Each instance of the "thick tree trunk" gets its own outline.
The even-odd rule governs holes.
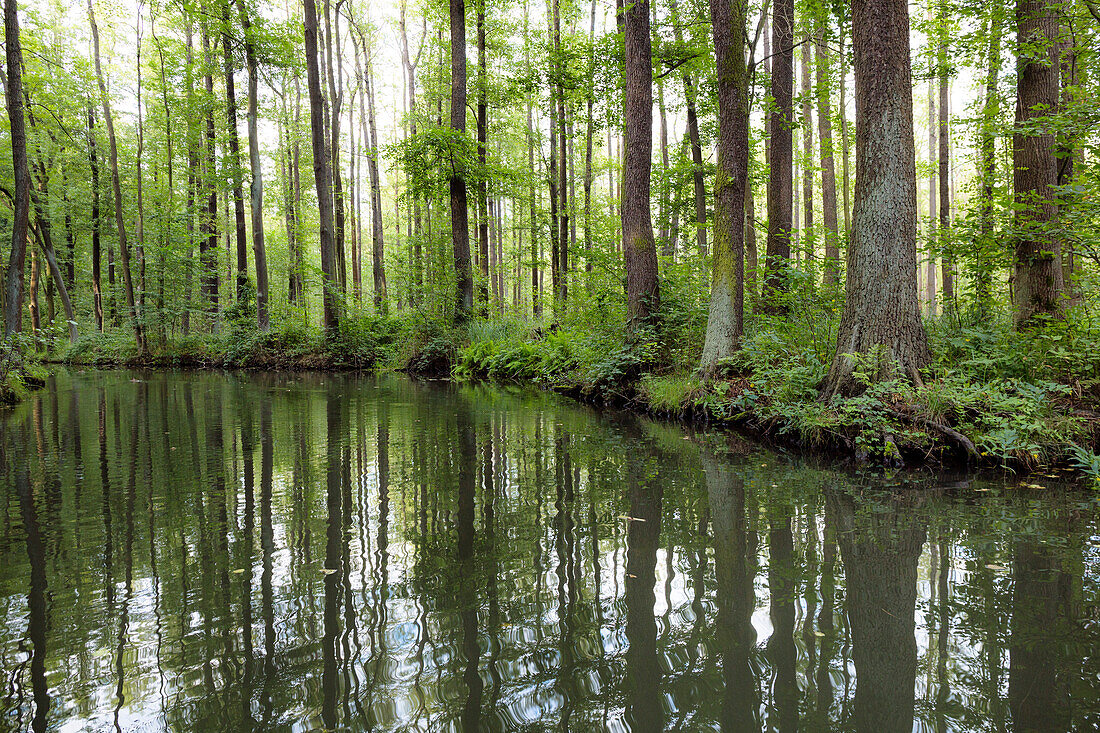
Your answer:
[[[4,299],[5,337],[21,331],[22,317],[24,276],[30,205],[30,176],[26,148],[26,134],[23,103],[22,74],[22,57],[17,0],[4,0],[6,67],[6,104],[10,124],[12,156],[15,183],[13,209],[12,238],[6,276]]]
[[[851,497],[834,490],[827,494],[826,511],[836,527],[847,586],[847,609],[857,680],[853,707],[854,729],[863,733],[881,733],[912,730],[917,663],[914,613],[916,607],[918,563],[925,540],[925,530],[914,513],[903,506],[889,507],[887,512],[862,513]],[[859,174],[857,170],[856,212],[859,208]],[[854,223],[856,230],[860,226],[857,212]],[[857,119],[857,166],[859,160]],[[857,90],[860,85],[857,61]]]
[[[818,123],[821,154],[822,184],[822,209],[824,229],[824,271],[823,280],[826,285],[839,285],[839,252],[835,169],[833,147],[831,109],[830,102],[831,70],[829,50],[825,42],[825,24],[823,20],[815,40]]]
[[[1016,0],[1016,15],[1018,45],[1017,58],[1018,75],[1017,88],[1016,131],[1013,136],[1014,185],[1016,213],[1015,279],[1014,286],[1014,321],[1019,329],[1030,327],[1038,317],[1056,315],[1061,312],[1064,287],[1060,241],[1055,231],[1058,214],[1053,187],[1057,181],[1056,140],[1052,132],[1037,133],[1026,129],[1033,119],[1044,117],[1057,107],[1059,99],[1058,64],[1057,60],[1059,24],[1057,9],[1044,0]]]
[[[471,269],[466,179],[460,168],[453,166],[449,180],[449,188],[452,244],[456,282],[456,297],[454,319],[456,326],[465,323],[472,314],[474,303],[473,280]],[[466,29],[464,0],[449,0],[451,64],[450,126],[456,135],[466,135]]]
[[[319,231],[322,271],[323,323],[327,332],[332,335],[339,326],[340,313],[336,290],[338,286],[333,233],[332,172],[329,165],[325,126],[324,104],[318,60],[317,25],[317,10],[315,0],[303,0],[305,17],[304,30],[308,91],[310,103],[310,121],[314,171],[319,213]]]
[[[258,328],[266,332],[270,326],[269,301],[269,285],[263,217],[263,188],[262,165],[259,146],[258,113],[258,93],[259,79],[258,64],[251,22],[244,0],[236,0],[237,7],[245,37],[245,54],[248,73],[248,99],[247,120],[251,179],[250,206],[254,259],[256,274],[256,303]]]
[[[638,0],[622,11],[625,45],[624,69],[625,73],[624,98],[624,163],[621,213],[624,253],[627,277],[628,318],[635,326],[647,321],[659,308],[659,288],[657,276],[657,263],[650,204],[652,154],[652,56],[648,0]]]
[[[105,124],[108,135],[110,161],[115,209],[115,216],[128,311],[134,329],[135,339],[139,352],[145,352],[145,346],[141,314],[137,308],[129,261],[129,252],[122,200],[116,140],[109,101],[101,65],[99,49],[99,36],[91,0],[87,4],[93,39],[94,60]]]
[[[859,393],[866,386],[852,375],[859,357],[878,347],[885,351],[873,378],[890,379],[897,369],[915,383],[921,383],[920,371],[932,358],[919,312],[916,276],[916,193],[908,10],[905,0],[853,0],[852,9],[857,111],[856,130],[857,164],[852,240],[848,250],[846,299],[839,326],[836,354],[824,387],[824,396]]]
[[[710,12],[715,53],[719,132],[715,195],[715,229],[712,284],[706,334],[699,371],[708,376],[712,375],[723,359],[728,359],[739,347],[743,330],[744,296],[744,252],[745,196],[748,161],[748,79],[745,58],[745,5],[737,5],[736,11],[725,0],[710,0]]]
[[[771,312],[783,312],[785,308],[781,300],[788,287],[788,269],[790,265],[793,191],[792,169],[793,161],[792,136],[793,114],[793,36],[794,7],[793,0],[775,0],[773,18],[771,83],[774,106],[770,114],[769,178],[768,189],[768,232],[765,269],[762,297],[765,309]]]

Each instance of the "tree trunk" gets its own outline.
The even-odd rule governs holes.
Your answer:
[[[992,309],[993,265],[991,254],[994,246],[994,208],[993,197],[997,174],[995,147],[997,126],[1000,114],[1000,101],[997,89],[1002,63],[1001,47],[1003,22],[1003,12],[1000,7],[994,7],[991,11],[986,67],[985,86],[979,144],[981,185],[978,208],[979,218],[979,235],[975,282],[977,307],[980,321],[987,318]]]
[[[270,329],[269,297],[269,286],[263,216],[263,189],[262,166],[259,144],[258,115],[258,98],[259,72],[252,26],[244,0],[236,0],[237,7],[245,38],[245,54],[248,73],[248,103],[247,118],[251,180],[250,205],[254,260],[256,273],[256,302],[258,327],[262,332]]]
[[[813,171],[813,137],[812,110],[813,92],[811,79],[810,58],[812,39],[808,30],[799,49],[801,78],[801,113],[802,119],[801,134],[803,150],[802,170],[803,178],[803,231],[802,236],[807,268],[807,272],[812,272],[812,264],[815,258],[815,237],[813,229],[814,222],[813,191],[814,176]]]
[[[853,375],[859,357],[878,347],[884,350],[872,378],[890,379],[897,369],[916,384],[922,383],[919,371],[932,360],[917,301],[915,238],[916,234],[916,195],[908,9],[905,0],[852,0],[853,40],[856,77],[856,119],[857,174],[852,242],[848,250],[846,299],[838,330],[836,355],[823,389],[825,396],[860,393],[866,386]]]
[[[304,38],[306,58],[307,82],[310,105],[310,118],[313,164],[319,212],[319,232],[322,272],[323,324],[328,335],[334,335],[339,325],[340,314],[336,290],[337,278],[333,232],[332,172],[329,166],[325,129],[324,106],[318,62],[317,23],[317,10],[315,0],[303,0],[304,10]]]
[[[935,31],[939,34],[937,54],[937,73],[939,86],[938,153],[939,195],[939,218],[938,235],[939,247],[941,251],[943,312],[948,313],[954,311],[955,297],[955,261],[950,251],[950,211],[951,205],[949,163],[950,156],[949,145],[949,97],[947,52],[945,35],[947,22],[945,2],[940,0],[939,22]]]
[[[104,318],[101,277],[100,204],[100,192],[99,169],[95,128],[95,113],[94,108],[89,101],[87,108],[88,138],[91,180],[90,184],[92,197],[91,206],[92,287],[93,297],[93,312],[97,329],[102,332],[104,328]]]
[[[373,73],[370,57],[366,54],[366,88],[368,115],[370,149],[368,159],[368,168],[371,191],[372,223],[372,276],[374,291],[374,303],[377,310],[384,313],[386,309],[387,284],[384,266],[384,237],[382,213],[382,202],[378,161],[379,153],[376,122]],[[366,40],[363,36],[364,48],[366,53]]]
[[[101,65],[99,49],[99,36],[91,0],[88,1],[88,11],[93,40],[94,59],[105,125],[108,133],[110,164],[111,168],[116,222],[127,304],[135,335],[135,339],[139,352],[145,352],[145,345],[140,313],[137,309],[129,262],[129,253],[122,200],[116,140],[109,101]]]
[[[768,233],[762,297],[766,311],[777,313],[783,312],[785,307],[781,301],[781,293],[786,293],[791,246],[793,188],[792,171],[793,159],[792,138],[793,110],[793,40],[794,0],[776,0],[772,20],[772,42],[773,50],[771,76],[772,95],[774,106],[770,114],[769,178],[768,189]]]
[[[841,131],[842,163],[842,188],[844,235],[846,240],[850,240],[850,210],[849,142],[847,116],[846,84],[847,68],[846,53],[844,48],[845,30],[845,24],[841,23],[840,39],[839,99]]]
[[[1013,136],[1014,191],[1016,240],[1015,251],[1014,320],[1018,330],[1030,327],[1038,317],[1057,315],[1061,312],[1064,287],[1060,241],[1055,231],[1058,215],[1053,187],[1057,182],[1056,139],[1051,131],[1037,134],[1026,129],[1033,119],[1044,117],[1057,107],[1059,99],[1057,44],[1059,25],[1057,9],[1044,0],[1016,0],[1016,15],[1018,45],[1017,58],[1018,73],[1017,88],[1016,131]]]
[[[201,290],[207,299],[208,309],[212,316],[217,316],[219,301],[219,277],[217,265],[218,256],[217,252],[218,246],[217,220],[218,216],[216,172],[216,139],[214,117],[214,90],[212,70],[213,69],[211,45],[205,18],[200,25],[201,29],[204,63],[204,81],[206,92],[204,103],[205,125],[205,167],[202,185],[205,190],[206,202],[206,209],[202,220],[200,246],[200,266],[202,270],[202,281]]]
[[[687,132],[691,147],[692,165],[692,175],[694,187],[694,199],[696,218],[697,245],[700,257],[705,257],[708,251],[707,236],[707,209],[705,180],[696,101],[696,90],[691,75],[685,72],[683,76]],[[683,44],[682,24],[676,23],[674,27],[676,43]],[[678,17],[679,13],[676,0],[671,0],[670,7],[674,16]]]
[[[935,316],[937,311],[937,270],[936,266],[937,252],[937,230],[936,143],[935,120],[936,116],[935,99],[933,91],[933,84],[930,78],[928,90],[928,158],[929,166],[928,189],[928,260],[926,264],[926,299],[929,316]]]
[[[11,144],[15,186],[13,208],[12,237],[4,294],[5,338],[22,330],[23,288],[30,205],[30,176],[26,148],[26,134],[24,114],[24,100],[22,84],[22,57],[17,0],[4,0],[6,65],[6,101],[11,133]]]
[[[591,196],[594,177],[593,164],[594,118],[594,104],[595,98],[594,79],[596,71],[595,50],[595,36],[596,0],[591,0],[590,11],[588,83],[586,105],[585,163],[583,187],[584,203],[584,238],[585,270],[590,273],[592,269],[592,215]]]
[[[705,341],[699,371],[707,376],[713,375],[722,360],[730,358],[739,347],[743,329],[744,275],[744,213],[748,158],[748,79],[745,58],[745,5],[732,6],[724,0],[710,0],[710,10],[716,65],[719,134],[715,194],[715,229],[712,286]]]
[[[653,232],[650,204],[652,154],[652,56],[648,0],[636,0],[634,4],[622,10],[625,46],[624,67],[625,76],[624,95],[624,163],[621,213],[624,253],[627,277],[628,319],[636,326],[649,320],[659,309],[659,288],[657,276],[657,260]]]
[[[485,41],[485,0],[475,0],[476,10],[476,31],[478,60],[477,83],[476,132],[478,162],[482,172],[478,177],[476,190],[477,202],[477,233],[481,279],[479,286],[479,298],[483,315],[487,315],[489,299],[490,253],[489,220],[486,177],[488,108],[487,101],[487,65]]]
[[[558,210],[559,215],[558,226],[559,258],[558,262],[559,278],[556,296],[563,307],[568,293],[569,249],[568,245],[569,219],[567,177],[567,142],[565,88],[565,78],[566,70],[561,41],[561,0],[551,0],[553,8],[554,27],[555,81],[557,102],[558,182],[558,191],[560,199]]]
[[[462,325],[471,317],[474,305],[473,282],[471,267],[467,202],[467,186],[463,171],[457,167],[452,167],[449,183],[451,234],[456,282],[455,325]],[[464,137],[466,130],[466,43],[465,0],[449,0],[451,62],[450,126],[454,134]]]
[[[821,154],[822,182],[822,209],[824,229],[824,250],[825,262],[823,280],[826,285],[839,285],[839,256],[836,187],[830,100],[830,77],[831,73],[829,51],[825,41],[826,23],[823,19],[815,39],[818,122]]]

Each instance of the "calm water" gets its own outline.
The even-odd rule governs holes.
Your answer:
[[[0,417],[0,730],[29,730],[664,730],[1050,731],[1100,729],[1100,515],[1094,494],[1028,488],[1015,481],[860,476],[821,470],[762,451],[729,436],[690,434],[678,426],[591,411],[543,394],[382,378],[91,372],[57,374],[47,389]]]

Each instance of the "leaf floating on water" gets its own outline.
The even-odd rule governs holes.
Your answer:
[[[985,564],[985,568],[996,571],[1003,571],[1008,569],[1004,566],[993,564]]]
[[[646,519],[642,518],[638,518],[625,515],[621,516],[620,515],[620,519],[627,521],[646,522]]]
[[[335,569],[328,568],[324,568],[320,571],[325,575],[330,575],[335,573],[338,571]]]
[[[1047,487],[1032,483],[1025,483],[1021,485],[1026,488],[1037,489],[1044,489]]]
[[[816,631],[814,632],[816,637],[824,637],[827,635],[826,634],[820,631]]]
[[[636,579],[637,577],[636,575],[628,573],[626,573],[626,577],[629,578]]]
[[[245,569],[243,568],[233,569],[232,573],[237,574],[244,573]]]

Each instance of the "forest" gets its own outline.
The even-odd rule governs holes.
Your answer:
[[[902,0],[639,0],[632,2],[493,0],[320,0],[156,0],[116,3],[5,0],[6,112],[0,174],[4,342],[0,346],[0,378],[8,401],[18,399],[50,363],[287,369],[403,369],[415,375],[532,383],[588,400],[628,405],[654,413],[737,425],[773,441],[892,465],[960,460],[1027,471],[1062,469],[1100,482],[1100,63],[1100,7],[1092,0],[928,0],[910,5]]]

